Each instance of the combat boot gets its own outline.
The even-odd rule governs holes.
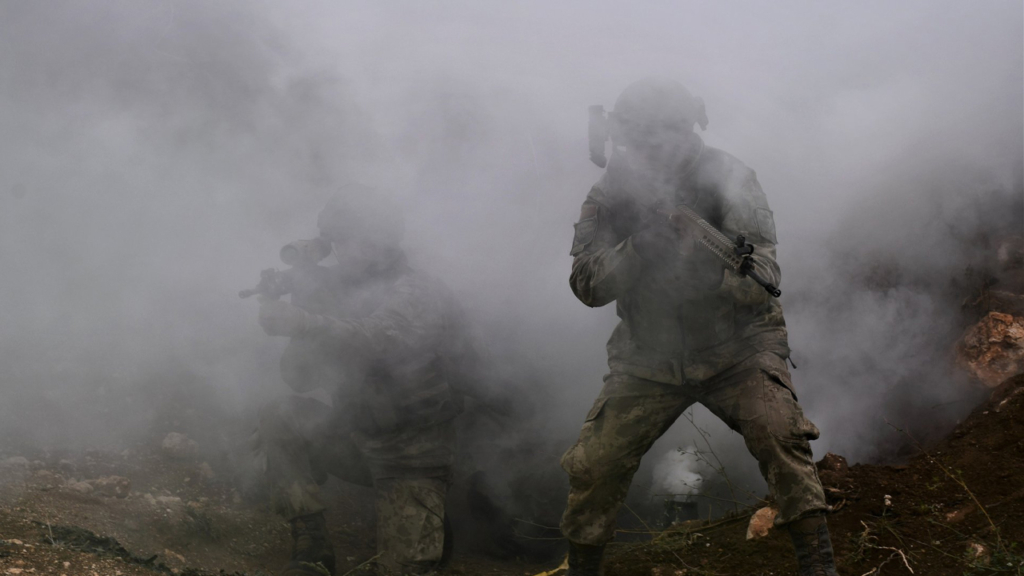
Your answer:
[[[570,542],[570,547],[568,557],[568,570],[565,576],[600,576],[604,546],[595,546],[583,545]]]
[[[824,515],[818,515],[795,521],[789,524],[789,531],[794,544],[799,568],[799,576],[837,576],[833,550],[826,521]]]
[[[335,558],[326,525],[325,517],[322,512],[314,514],[298,517],[291,520],[293,544],[290,563],[286,566],[282,576],[333,576],[335,572]]]

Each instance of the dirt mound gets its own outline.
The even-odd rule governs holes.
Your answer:
[[[911,574],[947,575],[1024,574],[1024,374],[1006,381],[940,444],[922,452],[905,466],[847,465],[832,454],[819,463],[819,472],[833,511],[829,519],[841,575]],[[749,513],[716,521],[682,525],[642,544],[612,545],[608,573],[625,576],[649,576],[657,574],[776,575],[796,572],[790,541],[785,531],[775,530],[765,539],[746,540]]]

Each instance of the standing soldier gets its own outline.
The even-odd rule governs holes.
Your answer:
[[[268,406],[261,411],[256,443],[277,498],[276,507],[291,520],[293,540],[292,559],[283,573],[287,576],[334,574],[335,561],[317,488],[329,475],[376,490],[378,557],[375,568],[359,574],[426,574],[438,566],[445,550],[445,502],[455,458],[454,418],[461,411],[459,369],[467,346],[452,293],[440,282],[409,267],[401,247],[402,225],[397,209],[381,201],[376,190],[359,188],[329,203],[318,216],[321,239],[330,244],[340,264],[331,270],[330,287],[320,310],[307,310],[284,301],[263,298],[258,321],[268,335],[293,338],[282,360],[282,376],[298,393],[325,386],[333,396],[331,406],[314,399],[295,396]]]
[[[781,273],[776,261],[776,233],[772,214],[754,172],[728,153],[707,147],[693,129],[694,124],[707,125],[703,102],[673,80],[645,79],[626,87],[607,119],[592,111],[591,158],[604,167],[605,124],[615,149],[607,170],[584,200],[572,247],[571,289],[584,304],[595,308],[615,301],[620,321],[607,344],[609,369],[602,391],[587,416],[577,443],[561,458],[572,487],[560,528],[570,543],[569,576],[599,576],[604,546],[613,536],[616,516],[643,455],[688,407],[698,401],[742,435],[780,509],[775,524],[789,527],[802,576],[836,576],[836,568],[824,514],[827,507],[808,442],[820,435],[797,402],[786,363],[789,350],[781,303],[751,278],[778,286]],[[728,269],[709,251],[701,249],[691,228],[669,214],[686,206],[731,239],[743,235],[754,249],[748,263],[738,270]]]

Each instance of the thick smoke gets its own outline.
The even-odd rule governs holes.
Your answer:
[[[664,454],[654,466],[652,473],[652,496],[691,496],[700,492],[704,480],[705,466],[699,451],[695,448],[689,448],[670,451]]]
[[[970,390],[947,362],[960,320],[950,283],[987,248],[979,232],[1021,228],[1022,8],[1017,2],[990,3],[984,11],[959,3],[657,5],[640,10],[612,4],[336,3],[167,2],[7,3],[0,6],[0,253],[0,413],[5,449],[119,447],[177,428],[243,430],[259,403],[285,391],[276,372],[282,343],[264,336],[255,322],[255,304],[236,299],[238,289],[253,285],[286,241],[315,236],[315,212],[345,182],[368,182],[401,197],[412,264],[445,280],[461,298],[503,374],[536,405],[536,426],[558,449],[569,444],[602,381],[605,341],[615,321],[610,307],[594,312],[574,300],[567,286],[571,224],[599,170],[586,161],[586,104],[610,104],[624,85],[649,73],[674,77],[706,100],[710,121],[705,141],[736,155],[756,170],[777,218],[783,296],[797,365],[793,375],[805,410],[823,431],[815,451],[837,450],[856,460],[895,456],[891,423],[929,435],[970,409]],[[763,493],[754,464],[738,438],[697,408],[694,427],[682,421],[656,447],[651,459],[699,440],[698,425],[733,478]]]

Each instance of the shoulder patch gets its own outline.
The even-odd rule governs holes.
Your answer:
[[[776,230],[772,211],[766,208],[755,208],[755,218],[758,228],[761,237],[774,244],[778,243],[776,235]]]

